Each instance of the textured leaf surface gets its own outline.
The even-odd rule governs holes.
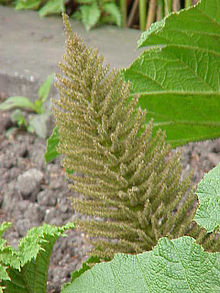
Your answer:
[[[187,293],[193,292],[200,293],[220,292],[220,253],[210,253],[204,252],[202,247],[195,243],[195,239],[188,237],[182,237],[171,241],[166,238],[161,238],[158,243],[152,251],[136,255],[117,254],[112,261],[95,265],[93,268],[87,271],[78,278],[75,279],[73,283],[61,291],[63,293],[72,293],[76,292],[91,293],[98,293],[127,292],[131,293],[135,292],[142,293],[152,292],[156,293],[169,292],[180,292]]]
[[[8,265],[16,269],[19,269],[20,267],[20,262],[19,258],[16,254],[16,251],[10,246],[8,246],[6,240],[2,238],[2,236],[5,231],[10,228],[11,224],[12,223],[7,222],[3,222],[0,226],[0,292],[4,292],[2,290],[2,286],[1,281],[5,281],[10,280],[10,278],[8,274]]]
[[[82,21],[87,31],[89,30],[98,23],[101,13],[101,12],[96,2],[90,5],[82,5],[80,8],[80,9],[82,16]]]
[[[77,278],[79,277],[85,272],[90,269],[91,269],[92,265],[96,263],[99,263],[100,261],[101,260],[97,257],[92,256],[83,263],[82,264],[81,268],[78,270],[73,271],[71,278],[71,283]],[[65,283],[62,288],[63,289],[69,286],[71,284],[69,283]]]
[[[45,154],[45,159],[46,163],[47,163],[53,160],[60,155],[57,151],[56,149],[59,143],[59,136],[58,127],[55,127],[50,137],[47,141],[47,146]]]
[[[155,129],[160,128],[165,129],[169,143],[175,147],[191,141],[201,140],[220,136],[220,116],[219,114],[220,104],[220,8],[219,1],[215,0],[204,0],[194,7],[169,16],[167,19],[153,25],[148,32],[143,33],[139,43],[139,47],[148,46],[153,46],[139,56],[128,69],[122,72],[124,79],[132,82],[132,94],[136,94],[140,96],[140,106],[148,110],[147,120],[154,118]]]
[[[220,224],[220,165],[219,165],[213,169],[208,173],[204,177],[200,182],[197,189],[196,193],[198,196],[200,205],[197,210],[196,215],[194,219],[198,224],[206,228],[208,232],[214,231]]]
[[[21,239],[20,241],[18,250],[8,251],[8,259],[2,257],[3,253],[0,249],[0,264],[1,262],[5,265],[9,265],[8,272],[11,281],[6,281],[6,280],[1,283],[1,286],[5,286],[4,293],[14,293],[12,292],[21,293],[46,293],[47,282],[48,268],[53,246],[56,240],[61,236],[66,236],[62,234],[67,230],[75,228],[73,223],[69,223],[64,226],[60,227],[44,224],[43,226],[34,228],[28,231],[27,236]],[[19,263],[18,267],[14,266],[11,257],[15,256]],[[5,248],[13,250],[11,249],[13,248],[7,247]]]

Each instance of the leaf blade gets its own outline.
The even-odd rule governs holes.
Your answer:
[[[47,146],[45,154],[45,159],[46,163],[48,163],[53,160],[60,155],[57,151],[56,148],[58,146],[60,138],[59,133],[57,125],[53,130],[52,134],[51,135],[47,141]]]
[[[195,243],[194,239],[187,236],[173,240],[169,240],[162,237],[152,251],[136,255],[117,254],[112,261],[105,263],[98,264],[74,280],[72,284],[62,290],[61,293],[88,292],[104,293],[117,292],[128,292],[126,293],[137,292],[143,293],[152,292],[158,293],[165,292],[193,292],[200,293],[217,292],[220,288],[220,281],[219,277],[220,267],[220,253],[206,253],[201,246]]]
[[[49,0],[51,1],[47,1],[45,5],[38,11],[40,17],[44,17],[51,14],[57,14],[65,11],[64,2],[63,0]],[[54,77],[49,76],[49,80],[50,79]],[[50,80],[49,82],[51,82]],[[49,95],[49,92],[48,93]]]
[[[121,25],[121,16],[118,6],[113,2],[109,3],[104,3],[103,8],[103,10],[107,12],[112,18],[117,25],[118,26],[120,27]]]
[[[220,217],[219,219],[220,211],[220,164],[206,174],[203,178],[198,185],[196,192],[199,200],[199,206],[196,213],[194,220],[201,226],[205,227],[208,232],[212,232],[218,227],[220,226]]]
[[[153,25],[150,30],[143,33],[139,43],[139,47],[148,46],[153,46],[139,56],[128,69],[122,71],[122,75],[125,80],[131,82],[132,86],[132,94],[140,96],[140,104],[142,108],[146,108],[148,112],[147,121],[153,118],[155,123],[156,130],[160,128],[166,131],[168,142],[174,147],[181,145],[190,141],[196,141],[220,136],[219,100],[220,94],[220,75],[219,71],[220,65],[220,17],[220,9],[215,1],[210,1],[204,0],[195,7],[182,11],[177,14],[173,14],[160,22]],[[205,102],[206,106],[201,106],[201,99]],[[163,122],[171,122],[166,124]]]
[[[92,3],[94,4],[88,5],[83,5],[80,7],[80,11],[82,16],[82,21],[87,31],[88,31],[94,26],[97,24],[101,15],[101,12],[96,2]]]
[[[0,110],[9,110],[15,108],[25,108],[31,110],[35,112],[37,111],[37,109],[34,103],[33,103],[26,97],[18,96],[15,96],[7,98],[4,102],[0,104]]]
[[[54,74],[52,74],[48,76],[46,80],[40,87],[38,91],[38,96],[42,102],[43,104],[46,101],[49,95],[52,84],[54,78]]]
[[[15,292],[25,293],[32,292],[41,293],[46,292],[47,284],[48,269],[50,258],[55,241],[60,237],[65,236],[64,231],[75,228],[73,223],[68,223],[61,227],[50,225],[45,224],[39,227],[35,227],[28,231],[27,235],[20,240],[19,247],[16,254],[20,261],[21,265],[21,269],[20,271],[11,267],[9,269],[9,274],[11,281],[4,281],[3,284],[6,287],[4,292],[8,293]]]

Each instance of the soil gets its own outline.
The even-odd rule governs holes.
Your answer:
[[[19,131],[6,136],[13,124],[10,118],[10,112],[0,112],[0,222],[9,221],[13,223],[13,227],[5,233],[5,237],[11,245],[16,247],[18,240],[26,234],[27,230],[34,226],[42,225],[45,222],[49,224],[62,225],[68,222],[73,222],[76,216],[68,198],[75,195],[68,188],[64,172],[58,159],[49,164],[45,164],[44,157],[46,146],[45,140],[23,131]],[[79,268],[81,263],[85,260],[89,249],[86,238],[80,231],[75,230],[67,232],[68,237],[59,239],[55,244],[52,256],[49,270],[48,291],[50,293],[60,292],[61,284],[70,280],[71,272]],[[183,175],[194,169],[193,181],[196,185],[203,175],[220,162],[220,139],[196,143],[190,143],[182,148]],[[0,95],[0,103],[5,97]]]

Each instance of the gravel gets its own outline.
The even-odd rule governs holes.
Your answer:
[[[44,222],[49,224],[62,225],[74,221],[75,213],[70,203],[69,198],[73,193],[68,189],[65,177],[64,171],[61,167],[59,159],[49,164],[45,164],[44,159],[44,155],[46,147],[46,142],[41,139],[26,132],[19,132],[6,138],[6,132],[12,125],[10,118],[10,113],[0,113],[0,205],[0,222],[9,221],[13,223],[12,227],[6,232],[4,236],[12,246],[16,247],[20,238],[26,235],[27,231],[32,227],[42,225]],[[59,293],[62,283],[70,281],[72,271],[81,267],[81,263],[87,258],[87,253],[90,247],[86,242],[86,238],[77,230],[67,232],[68,237],[59,239],[55,244],[50,264],[48,282],[48,293]],[[1,124],[4,119],[9,122]]]

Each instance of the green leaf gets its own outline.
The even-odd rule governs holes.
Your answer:
[[[0,226],[0,239],[4,233],[4,232],[10,228],[12,224],[9,222],[2,222]]]
[[[94,26],[98,23],[101,13],[100,9],[97,4],[96,2],[90,5],[84,5],[80,6],[80,11],[82,15],[82,21],[87,31],[88,31]]]
[[[28,131],[30,128],[30,132],[34,132],[40,137],[44,139],[47,137],[47,122],[49,117],[49,113],[47,111],[46,113],[33,115],[30,117],[29,118],[29,122]]]
[[[147,121],[153,118],[155,126],[155,131],[159,128],[166,130],[167,139],[170,144],[175,147],[191,141],[203,140],[220,136],[220,117],[219,113],[220,105],[220,33],[220,7],[217,1],[204,0],[194,7],[169,16],[164,20],[153,25],[148,32],[143,33],[139,43],[139,47],[148,46],[152,46],[146,51],[140,55],[128,69],[123,71],[122,75],[126,81],[130,81],[132,85],[132,95],[138,94],[141,107],[147,109]]]
[[[39,15],[42,17],[52,14],[58,14],[64,11],[65,11],[64,0],[48,0],[45,5],[39,10]],[[53,76],[52,78],[51,82],[53,80]]]
[[[20,127],[24,126],[26,128],[28,126],[25,118],[21,110],[20,109],[16,109],[16,110],[12,112],[11,116],[10,116],[12,121],[18,123],[16,124]]]
[[[26,97],[16,96],[11,97],[7,98],[4,102],[0,104],[0,110],[9,110],[15,108],[25,108],[31,110],[35,112],[37,111],[37,108],[34,103],[33,103]]]
[[[20,269],[20,261],[16,253],[15,249],[5,244],[7,243],[5,239],[2,239],[2,236],[6,230],[10,228],[11,224],[12,223],[6,222],[4,222],[0,225],[0,292],[4,292],[2,291],[2,281],[6,281],[11,279],[10,278],[8,274],[8,267],[9,265],[14,268],[16,269]]]
[[[43,104],[46,101],[49,95],[51,88],[54,77],[54,74],[50,74],[52,75],[49,75],[45,82],[42,84],[38,91],[38,96],[42,102]]]
[[[196,193],[199,199],[199,206],[196,213],[194,220],[200,225],[206,228],[207,231],[210,232],[214,231],[218,227],[220,226],[220,164],[205,175],[198,185]]]
[[[43,0],[19,0],[16,5],[15,9],[17,10],[24,9],[38,9],[42,1]]]
[[[46,293],[48,270],[48,268],[53,246],[56,240],[60,237],[65,235],[63,234],[66,230],[75,228],[73,223],[69,223],[62,227],[59,227],[45,224],[40,227],[35,227],[28,231],[27,236],[20,240],[19,249],[17,253],[21,262],[21,271],[14,269],[10,266],[9,275],[12,281],[6,281],[2,283],[6,288],[4,292],[7,293],[17,292],[20,293]]]
[[[80,0],[78,1],[77,2],[77,3],[82,4],[89,4],[96,3],[96,0]]]
[[[45,154],[45,159],[46,163],[48,163],[53,160],[60,155],[57,151],[56,149],[59,143],[59,136],[58,127],[55,127],[51,135],[47,141],[47,146]]]
[[[118,7],[115,3],[111,2],[109,3],[105,3],[103,6],[103,10],[109,14],[111,16],[112,16],[113,21],[118,25],[116,26],[121,26],[121,16],[120,11]]]
[[[131,293],[135,292],[142,293],[161,293],[192,292],[201,293],[220,292],[220,253],[212,253],[204,252],[203,248],[196,243],[194,239],[186,236],[174,240],[170,240],[162,237],[152,251],[136,255],[117,254],[112,261],[105,263],[98,264],[77,278],[60,292],[65,293],[72,293],[76,292],[91,293],[103,293],[122,292]]]
[[[76,20],[81,21],[82,17],[81,12],[80,11],[76,11],[71,15],[71,19],[72,18]]]
[[[81,268],[80,269],[73,272],[71,278],[71,283],[66,283],[62,286],[62,290],[63,289],[70,285],[75,279],[79,277],[85,272],[90,269],[91,269],[91,265],[97,263],[101,262],[100,261],[100,259],[101,258],[92,256],[83,263]]]

